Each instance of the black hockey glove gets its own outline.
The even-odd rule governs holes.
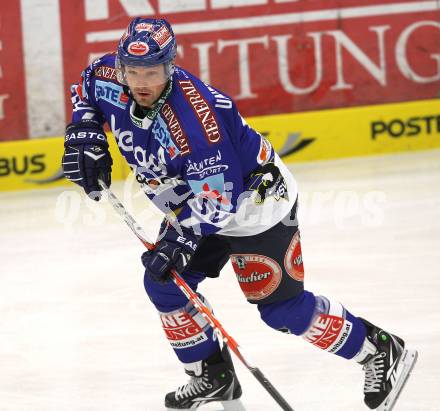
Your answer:
[[[146,275],[153,281],[161,283],[165,283],[171,281],[171,269],[175,269],[178,273],[182,272],[197,249],[197,245],[200,238],[194,234],[191,230],[181,226],[182,232],[182,236],[172,225],[168,224],[161,227],[167,231],[162,232],[163,237],[156,245],[155,250],[150,250],[144,253],[141,258],[143,264],[146,269]]]
[[[65,150],[62,160],[62,164],[65,177],[69,180],[81,186],[85,191],[89,197],[97,201],[101,198],[101,188],[98,183],[98,178],[101,178],[107,186],[111,186],[111,167],[113,163],[109,151],[106,136],[102,127],[98,122],[91,120],[83,120],[77,123],[71,123],[66,128],[65,140],[64,144]]]

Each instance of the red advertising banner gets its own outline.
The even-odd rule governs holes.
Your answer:
[[[177,63],[235,98],[243,115],[248,116],[374,104],[432,98],[439,95],[440,86],[440,10],[436,1],[346,0],[233,0],[146,0],[142,1],[116,0],[87,0],[79,2],[61,0],[61,10],[65,87],[78,80],[80,72],[95,57],[116,49],[118,39],[133,16],[165,16],[172,23],[179,45],[179,55]],[[68,112],[70,103],[66,98]]]
[[[21,27],[20,4],[17,0],[12,2],[1,2],[0,9],[0,140],[11,140],[22,139],[27,136],[27,126],[25,82]]]
[[[440,92],[440,6],[439,1],[365,0],[66,0],[36,2],[23,0],[0,4],[0,141],[62,134],[65,123],[70,117],[70,85],[78,81],[81,71],[94,59],[107,52],[115,51],[118,40],[130,20],[136,16],[164,16],[172,23],[179,45],[177,63],[234,98],[243,116],[254,116],[437,98]],[[26,27],[21,24],[21,18],[34,23]],[[41,22],[43,18],[50,19],[51,24]]]

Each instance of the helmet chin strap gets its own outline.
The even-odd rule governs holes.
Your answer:
[[[170,61],[164,64],[166,64],[165,66],[166,74],[169,78],[174,74],[175,68],[174,59]]]

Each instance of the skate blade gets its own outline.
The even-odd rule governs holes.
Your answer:
[[[191,411],[195,409],[202,411],[247,411],[240,399],[235,400],[221,401],[214,401],[207,404],[202,405],[196,408],[188,409],[189,408],[184,409],[180,409],[177,411]],[[175,411],[178,409],[172,408],[166,408],[167,411]]]
[[[418,354],[417,350],[409,350],[405,349],[402,355],[402,357],[397,367],[402,367],[402,371],[396,384],[394,388],[386,399],[376,410],[379,411],[391,411],[393,408],[399,396],[403,389],[417,360]]]

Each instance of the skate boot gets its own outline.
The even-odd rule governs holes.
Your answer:
[[[385,331],[361,318],[367,329],[367,337],[360,351],[354,359],[362,365],[365,372],[364,395],[364,402],[371,409],[382,411],[391,411],[417,359],[417,351],[405,349],[404,341],[400,338]]]
[[[169,409],[195,409],[204,404],[215,401],[227,401],[234,400],[240,397],[242,393],[241,387],[235,373],[229,353],[226,348],[205,359],[194,363],[185,364],[185,372],[191,377],[187,384],[180,386],[176,391],[168,393],[165,398],[165,406]]]

